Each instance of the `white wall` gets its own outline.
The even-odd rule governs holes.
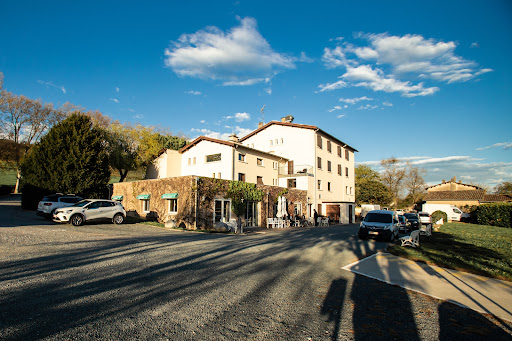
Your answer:
[[[233,180],[232,176],[233,166],[233,148],[229,146],[204,140],[202,140],[182,154],[181,172],[182,176],[193,175],[208,177],[213,177],[213,173],[217,179],[219,174],[221,174],[221,179],[229,180]],[[206,162],[206,156],[208,155],[221,153],[221,161]]]

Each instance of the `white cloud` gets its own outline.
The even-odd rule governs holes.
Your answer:
[[[363,97],[353,98],[341,98],[340,97],[339,102],[349,103],[347,104],[352,104],[352,105],[357,103],[361,101],[372,101],[373,99],[366,96],[361,96]]]
[[[115,88],[115,89],[118,94],[120,92],[120,88],[118,87]]]
[[[328,110],[328,112],[332,112],[336,110],[340,110],[343,108],[340,106],[334,106],[333,108]]]
[[[413,84],[414,78],[426,79],[445,83],[466,82],[485,73],[492,72],[491,68],[479,68],[477,63],[463,58],[455,54],[456,43],[452,41],[446,42],[431,39],[427,39],[420,35],[391,36],[385,33],[380,34],[360,34],[356,37],[366,40],[367,46],[356,46],[344,41],[334,48],[324,48],[324,53],[322,59],[326,68],[343,68],[347,70],[336,83],[319,85],[320,91],[333,90],[349,86],[364,86],[374,91],[399,92],[405,97],[425,96],[433,94],[440,89],[434,86],[426,87],[423,83]]]
[[[66,94],[67,93],[65,87],[63,86],[56,85],[50,81],[47,81],[37,80],[38,83],[44,85],[51,87],[53,87],[58,89],[63,92],[62,93]]]
[[[476,150],[482,150],[494,148],[502,148],[506,150],[508,149],[512,149],[512,142],[503,142],[501,143],[496,143],[492,145],[484,147],[476,148]]]
[[[501,181],[512,181],[512,162],[484,162],[485,159],[468,156],[452,156],[438,157],[419,156],[415,157],[403,157],[398,159],[405,165],[405,162],[409,162],[414,166],[427,170],[426,174],[424,178],[427,184],[431,185],[440,183],[443,179],[447,180],[455,176],[459,179],[467,181],[467,183],[481,184],[490,186],[494,186]],[[377,171],[381,171],[380,161],[368,161],[364,162],[358,162],[358,164],[364,164],[374,167]]]
[[[341,118],[345,116],[344,114],[341,114],[337,116],[337,118]]]
[[[378,108],[378,106],[377,105],[373,105],[367,104],[363,106],[361,106],[357,109],[360,110],[372,110]]]
[[[119,100],[114,98],[110,98],[108,99],[116,103],[119,103]]]
[[[385,106],[391,107],[394,105],[392,103],[388,102],[383,102],[382,105]]]
[[[262,37],[257,28],[256,19],[247,17],[239,19],[240,25],[232,28],[229,32],[224,32],[215,27],[208,27],[195,33],[181,35],[177,41],[172,43],[170,47],[165,50],[165,65],[182,77],[186,76],[204,79],[223,80],[225,85],[249,85],[264,81],[285,69],[295,68],[295,58],[275,52],[267,41]]]
[[[196,95],[201,95],[202,93],[203,92],[191,90],[189,91],[184,92],[187,94]]]
[[[253,131],[252,129],[248,129],[237,126],[236,127],[226,126],[225,128],[231,130],[228,132],[222,132],[214,131],[207,129],[202,129],[192,128],[191,131],[193,133],[198,133],[196,137],[200,136],[199,135],[227,141],[232,133],[236,134],[239,138],[243,137]]]
[[[470,47],[473,48],[478,48],[479,46],[478,42],[474,42],[472,43],[471,43]]]
[[[232,116],[226,116],[225,119],[235,119],[235,121],[240,122],[241,122],[245,121],[250,120],[250,114],[249,114],[245,112],[243,113],[237,113]]]
[[[272,93],[272,88],[268,87],[270,88],[265,88],[264,91],[269,95],[273,94]]]
[[[301,52],[300,57],[297,59],[301,62],[309,63],[313,63],[314,61],[314,59],[308,57],[305,53],[306,52]]]

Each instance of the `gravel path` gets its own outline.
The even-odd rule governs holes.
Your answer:
[[[361,242],[354,236],[358,226],[353,225],[280,231],[264,234],[240,235],[208,234],[168,230],[144,225],[87,225],[77,228],[67,225],[54,224],[20,209],[13,197],[0,202],[0,339],[32,340],[39,339],[57,340],[62,339],[88,340],[92,339],[211,340],[427,340],[512,340],[512,324],[447,303],[342,270],[343,266],[386,247],[385,243],[371,241]]]

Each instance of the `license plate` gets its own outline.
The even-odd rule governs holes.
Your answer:
[[[380,232],[373,231],[369,231],[368,234],[373,235],[378,235],[379,233]]]

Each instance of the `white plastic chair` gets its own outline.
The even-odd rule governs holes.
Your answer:
[[[399,240],[401,241],[401,245],[402,247],[404,246],[419,247],[420,231],[418,230],[414,230],[416,231],[412,231],[410,235],[408,236],[401,237]]]

